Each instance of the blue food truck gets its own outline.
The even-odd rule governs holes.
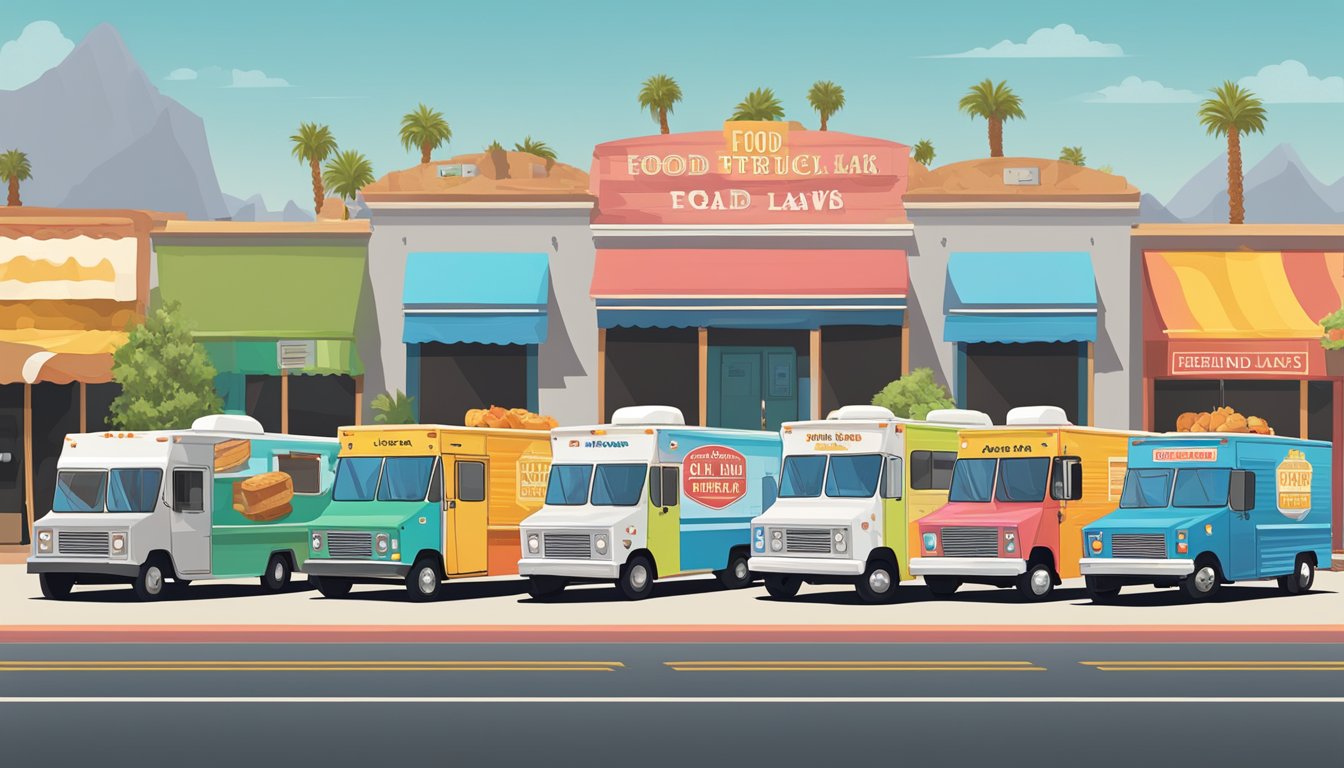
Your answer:
[[[1223,583],[1275,577],[1283,593],[1300,594],[1310,590],[1317,568],[1330,568],[1332,491],[1330,442],[1251,434],[1192,435],[1183,433],[1131,439],[1126,473],[1118,509],[1084,529],[1084,555],[1079,565],[1094,603],[1112,600],[1125,585],[1179,586],[1192,601],[1211,598]]]

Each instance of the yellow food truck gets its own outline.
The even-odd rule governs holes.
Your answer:
[[[339,431],[340,450],[330,505],[309,527],[309,553],[304,569],[324,597],[346,597],[354,583],[390,579],[403,580],[412,600],[434,600],[444,579],[518,573],[520,521],[542,506],[552,457],[548,430],[479,428],[436,425],[342,427]]]

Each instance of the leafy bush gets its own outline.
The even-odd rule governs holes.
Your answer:
[[[930,410],[955,407],[955,404],[947,390],[934,379],[932,370],[928,368],[917,368],[901,378],[890,383],[872,398],[872,404],[885,407],[892,411],[896,416],[919,420],[924,419]]]
[[[187,429],[196,418],[220,412],[224,404],[214,388],[216,372],[203,347],[195,343],[188,326],[180,317],[180,304],[169,302],[150,311],[143,324],[131,329],[127,343],[116,350],[113,356],[113,379],[122,386],[122,391],[110,405],[109,423],[119,429],[134,430]]]
[[[1321,340],[1322,347],[1327,350],[1333,350],[1344,349],[1344,307],[1327,316],[1320,321],[1324,329],[1325,333]]]
[[[413,402],[414,398],[407,395],[398,389],[394,394],[384,393],[378,395],[371,401],[370,406],[375,413],[374,422],[385,424],[414,424],[417,419],[414,411]]]

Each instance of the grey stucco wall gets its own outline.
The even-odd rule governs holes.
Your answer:
[[[952,388],[955,371],[955,345],[943,340],[946,273],[950,253],[961,251],[1078,251],[1091,253],[1098,291],[1098,336],[1094,351],[1095,380],[1094,399],[1095,426],[1114,428],[1137,428],[1142,420],[1140,350],[1141,285],[1130,250],[1130,228],[1137,215],[1137,206],[1132,210],[1039,210],[911,209],[907,214],[915,226],[916,247],[908,255],[911,289],[907,322],[910,327],[910,367],[931,367],[940,381]]]
[[[403,312],[402,300],[407,254],[415,251],[502,252],[542,252],[548,254],[551,284],[548,305],[548,334],[538,353],[539,410],[556,418],[562,424],[585,424],[597,421],[597,326],[595,306],[589,294],[595,256],[588,208],[488,208],[392,209],[373,207],[372,216],[373,232],[369,247],[369,284],[374,312],[359,321],[359,351],[365,365],[365,417],[369,419],[368,402],[380,392],[406,388],[406,345],[402,342]]]

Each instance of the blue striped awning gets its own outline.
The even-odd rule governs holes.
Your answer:
[[[1094,342],[1097,335],[1097,299],[1095,279],[1090,254],[1083,252],[953,252],[949,259],[945,297],[944,341],[963,343]]]
[[[404,324],[403,341],[409,344],[436,342],[534,345],[543,343],[547,335],[547,305],[549,289],[549,267],[546,253],[414,252],[408,254],[403,295]]]

